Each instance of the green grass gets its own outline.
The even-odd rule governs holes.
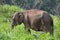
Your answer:
[[[50,36],[50,34],[49,33],[36,32],[37,31],[31,30],[31,34],[27,32],[26,32],[26,30],[24,29],[24,26],[23,23],[21,25],[17,25],[13,30],[11,29],[11,22],[8,21],[12,19],[10,17],[11,17],[11,15],[13,15],[14,11],[21,11],[22,9],[14,5],[14,6],[12,5],[10,6],[10,5],[4,5],[2,6],[1,4],[0,9],[2,9],[2,10],[0,10],[0,13],[1,15],[0,15],[0,40],[60,40],[60,19],[59,20],[57,16],[52,16],[54,22],[54,36]],[[8,13],[10,13],[11,14],[9,18],[9,14]],[[2,9],[2,7],[5,7]],[[35,34],[35,36],[32,35]],[[10,8],[9,10],[8,8]],[[14,11],[11,10],[14,10]],[[4,9],[4,10],[3,10]],[[21,9],[21,10],[20,9]],[[7,10],[7,11],[6,11]],[[5,16],[4,16],[5,15]],[[7,18],[8,17],[8,18]]]

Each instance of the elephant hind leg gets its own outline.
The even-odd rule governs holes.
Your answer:
[[[54,32],[52,27],[49,31],[51,35],[53,35],[53,31]]]
[[[47,33],[48,32],[52,35],[53,35],[53,31],[51,27],[45,27],[44,26],[43,31]]]

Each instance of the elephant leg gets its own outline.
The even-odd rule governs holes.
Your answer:
[[[50,27],[52,26],[48,26],[46,29],[45,27],[43,31],[45,32],[49,32],[52,36],[53,34],[53,28]]]
[[[51,26],[49,29],[50,34],[53,35],[53,28]]]
[[[24,29],[27,31],[25,32],[31,33],[31,31],[29,26],[25,26]]]
[[[47,32],[49,32],[52,36],[53,34],[53,27],[49,25],[48,27],[47,25]]]

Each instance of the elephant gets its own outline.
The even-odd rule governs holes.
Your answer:
[[[53,35],[54,30],[53,27],[53,20],[49,13],[46,11],[35,9],[29,9],[31,10],[26,10],[22,12],[15,12],[12,18],[11,26],[13,30],[14,26],[19,25],[22,23],[24,24],[26,30],[27,28],[28,32],[31,32],[30,28],[31,29],[37,31],[48,32]]]

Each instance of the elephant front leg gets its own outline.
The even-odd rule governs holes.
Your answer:
[[[26,31],[26,32],[31,34],[31,31],[29,26],[25,26],[24,28]]]

